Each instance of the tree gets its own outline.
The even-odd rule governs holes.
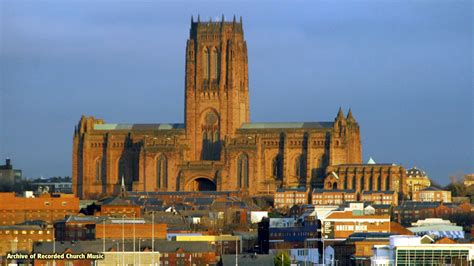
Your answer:
[[[289,266],[291,265],[291,261],[289,256],[286,252],[280,251],[275,255],[274,260],[274,265],[277,266]]]

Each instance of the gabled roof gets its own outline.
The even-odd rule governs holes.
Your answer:
[[[126,206],[133,205],[128,201],[123,199],[117,196],[109,198],[108,198],[100,202],[100,204],[104,206]]]
[[[432,208],[436,208],[440,206],[441,204],[441,202],[426,202],[408,201],[404,201],[403,204],[396,207],[399,210],[408,210],[419,209]]]

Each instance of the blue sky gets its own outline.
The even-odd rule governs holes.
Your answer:
[[[82,114],[96,116],[112,123],[140,123],[183,122],[184,100],[184,52],[192,15],[200,14],[202,19],[242,16],[249,54],[251,121],[332,121],[340,105],[346,112],[350,106],[361,127],[364,162],[371,156],[378,162],[399,163],[406,167],[416,166],[423,169],[438,182],[447,184],[449,175],[474,172],[474,118],[472,62],[473,22],[471,1],[307,1],[252,2],[212,1],[202,2],[116,1],[18,1],[2,0],[0,7],[0,158],[11,157],[15,167],[22,168],[27,177],[71,175],[73,129]]]

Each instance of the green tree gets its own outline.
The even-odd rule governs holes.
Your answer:
[[[291,265],[291,261],[289,255],[285,252],[281,251],[277,253],[274,258],[274,265],[277,266],[289,266]]]

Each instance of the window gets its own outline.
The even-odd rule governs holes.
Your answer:
[[[102,165],[101,160],[102,162],[101,158],[97,158],[95,164],[95,177],[96,181],[100,181],[102,178]]]
[[[282,162],[281,155],[279,154],[275,156],[272,161],[272,172],[273,176],[277,179],[282,179]]]
[[[204,75],[204,79],[207,80],[209,79],[210,69],[210,57],[209,50],[206,48],[205,47],[203,54],[203,65]]]
[[[295,175],[299,178],[297,179],[302,180],[305,178],[306,174],[305,169],[306,169],[306,165],[304,155],[300,155],[296,158],[295,163]]]
[[[214,48],[212,51],[211,56],[212,68],[211,79],[216,80],[220,79],[219,78],[220,67],[219,60],[219,55],[218,51]]]
[[[157,169],[156,168],[157,174],[157,188],[162,188],[160,187],[167,188],[167,160],[165,156],[164,155],[160,155],[158,158],[156,163]]]
[[[249,188],[249,167],[248,156],[244,153],[242,153],[239,157],[237,165],[238,188]]]

